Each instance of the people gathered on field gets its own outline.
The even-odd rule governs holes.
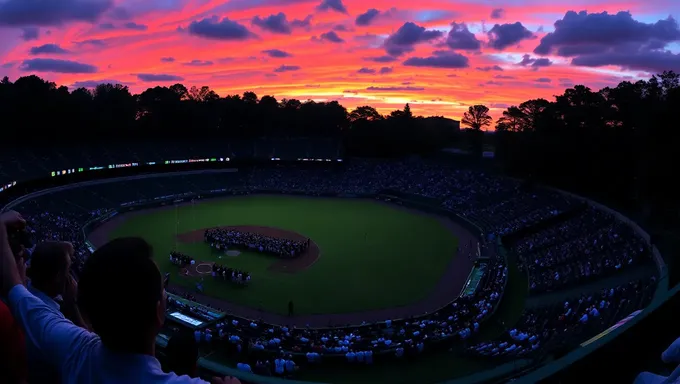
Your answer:
[[[214,263],[212,266],[212,277],[218,280],[222,280],[232,282],[236,284],[242,285],[246,285],[250,282],[251,278],[250,273],[237,269],[229,267]]]
[[[237,229],[219,228],[213,228],[205,231],[204,237],[206,242],[210,243],[211,247],[224,251],[231,249],[245,249],[274,255],[283,258],[293,258],[300,255],[306,251],[310,244],[310,240],[299,241],[274,237],[252,232],[241,231]]]

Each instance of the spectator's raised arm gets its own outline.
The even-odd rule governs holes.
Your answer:
[[[22,279],[10,247],[7,229],[20,227],[25,223],[19,214],[15,212],[10,212],[0,216],[0,260],[2,267],[2,277],[3,289],[8,292],[9,305],[15,318],[24,330],[25,338],[39,348],[45,359],[58,369],[63,377],[66,373],[66,367],[73,354],[79,351],[80,347],[96,336],[76,326],[30,293],[22,283]]]

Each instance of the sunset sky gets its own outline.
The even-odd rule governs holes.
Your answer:
[[[535,97],[549,98],[578,83],[595,89],[667,70],[680,71],[680,30],[674,17],[680,17],[680,0],[466,0],[369,1],[347,0],[0,0],[0,77],[9,76],[10,80],[33,73],[70,88],[93,87],[102,82],[122,83],[136,93],[156,85],[208,85],[221,96],[248,91],[283,98],[337,100],[349,109],[361,105],[372,105],[384,114],[409,102],[415,115],[442,115],[458,119],[470,104],[487,104],[496,118],[506,107]]]

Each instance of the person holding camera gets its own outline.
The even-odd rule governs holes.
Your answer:
[[[12,232],[25,229],[25,221],[19,213],[12,211],[0,215],[0,267],[3,293],[8,299],[8,303],[16,320],[24,330],[25,337],[33,343],[47,362],[56,369],[63,383],[112,383],[207,384],[204,380],[163,372],[160,364],[155,357],[155,339],[164,321],[166,300],[161,273],[154,261],[151,246],[142,238],[123,238],[112,240],[93,253],[86,261],[79,281],[78,304],[95,333],[75,325],[56,310],[37,298],[26,288],[18,266],[23,260],[16,260],[9,243]],[[214,378],[213,384],[240,383],[239,379],[228,378]],[[121,274],[126,274],[126,285],[114,284]]]

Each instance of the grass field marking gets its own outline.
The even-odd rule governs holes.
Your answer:
[[[212,264],[208,263],[201,263],[196,266],[196,272],[199,274],[211,274],[212,270]],[[207,271],[204,271],[199,268],[203,267],[207,267]]]

